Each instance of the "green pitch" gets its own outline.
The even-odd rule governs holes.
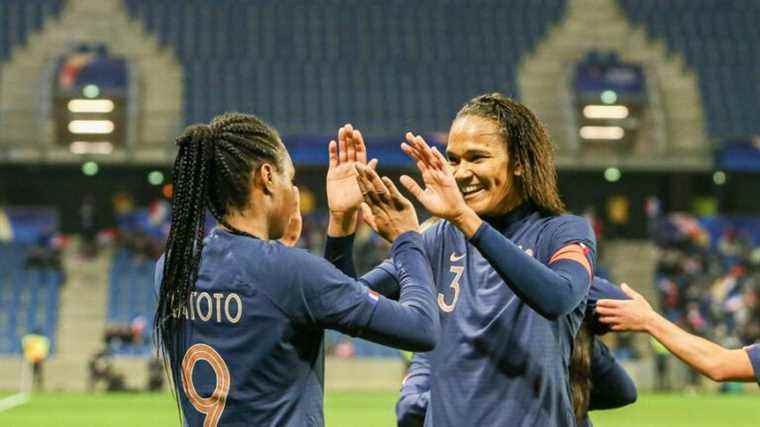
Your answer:
[[[173,426],[178,425],[175,410],[170,396],[165,394],[100,394],[96,395],[65,393],[47,393],[33,396],[31,401],[25,405],[0,413],[0,426],[15,427],[77,427],[86,426],[109,427]],[[760,423],[760,395],[732,395],[728,396],[710,395],[689,396],[679,395],[650,395],[641,395],[636,405],[620,410],[593,412],[592,419],[596,427],[714,427],[718,426],[741,427],[757,427]],[[396,392],[339,392],[326,395],[325,410],[327,427],[381,427],[394,426],[394,407]]]

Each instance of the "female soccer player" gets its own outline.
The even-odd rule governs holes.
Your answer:
[[[156,265],[156,282],[161,285],[155,323],[156,336],[169,366],[186,424],[192,426],[242,425],[269,426],[323,426],[323,330],[328,328],[399,348],[421,351],[432,350],[439,335],[430,268],[423,253],[416,215],[410,202],[397,193],[390,194],[389,202],[378,201],[373,212],[383,236],[394,241],[391,254],[401,281],[401,296],[397,303],[368,290],[362,282],[349,278],[321,258],[278,242],[296,208],[297,189],[293,184],[295,169],[286,149],[275,130],[254,116],[228,113],[205,125],[190,126],[177,140],[179,148],[173,172],[172,224],[165,254]],[[207,209],[220,223],[204,240],[204,220]],[[340,155],[351,168],[356,154],[332,151],[331,165],[336,164]]]
[[[646,332],[655,338],[677,357],[703,375],[714,381],[721,382],[727,381],[760,382],[760,342],[742,349],[727,349],[700,337],[689,334],[657,313],[644,297],[623,283],[622,290],[633,299],[624,301],[604,299],[597,302],[597,310],[601,321],[610,325],[613,331],[635,331]]]
[[[529,109],[497,93],[472,98],[459,112],[451,127],[446,151],[448,160],[418,136],[407,134],[403,150],[415,160],[425,183],[424,190],[406,175],[400,181],[432,215],[443,219],[423,232],[424,244],[437,284],[442,334],[435,350],[427,354],[431,368],[431,400],[426,419],[426,426],[501,426],[507,419],[512,426],[575,426],[568,374],[573,340],[582,319],[593,271],[595,240],[589,224],[582,218],[566,215],[558,194],[551,144],[544,128]],[[331,224],[326,255],[347,272],[352,228],[341,228],[352,211],[334,209],[333,194],[328,190]],[[397,276],[395,269],[382,265],[365,278],[385,284],[382,275]],[[365,212],[371,219],[371,201],[366,200]]]
[[[599,323],[594,311],[595,302],[601,298],[627,299],[620,288],[602,278],[594,277],[590,292],[586,315],[582,328],[586,328],[593,335],[588,343],[588,355],[583,357],[590,357],[590,374],[585,378],[577,378],[571,374],[574,405],[581,408],[575,411],[579,426],[588,427],[592,425],[587,412],[593,410],[611,409],[625,406],[635,402],[637,395],[636,387],[632,379],[616,361],[605,344],[594,336],[607,333],[606,325]],[[426,358],[414,357],[407,375],[402,385],[400,396],[396,406],[397,422],[398,427],[422,427],[430,398],[430,367]]]

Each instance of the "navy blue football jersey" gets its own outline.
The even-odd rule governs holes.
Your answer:
[[[401,302],[392,301],[370,290],[359,281],[346,276],[325,260],[300,249],[287,247],[278,242],[261,240],[234,234],[216,227],[205,240],[196,284],[191,294],[184,324],[184,339],[180,351],[182,383],[177,387],[185,423],[191,426],[323,426],[323,330],[329,328],[385,344],[418,351],[431,350],[439,333],[430,269],[422,249],[421,235],[408,232],[398,238],[392,248],[394,267],[403,271]],[[155,283],[160,285],[163,268],[163,256],[157,264]]]
[[[424,426],[457,427],[466,425],[489,426],[576,426],[569,383],[569,364],[575,336],[583,319],[592,277],[596,243],[591,227],[585,219],[573,215],[546,216],[526,204],[499,218],[492,218],[469,240],[450,222],[441,220],[423,231],[424,245],[432,268],[437,290],[437,302],[441,319],[441,335],[436,349],[426,355],[431,371],[430,383],[431,393]],[[532,272],[547,278],[559,276],[563,289],[548,289],[555,284],[539,281],[530,294],[516,295],[514,282],[507,285],[504,272],[510,268],[533,283]],[[386,262],[363,277],[381,290],[393,293],[386,277],[394,275],[392,264]],[[544,290],[552,291],[546,295],[564,295],[561,308],[550,299],[541,313],[527,303],[526,296],[539,299]],[[552,273],[551,268],[562,268],[561,274]],[[505,263],[498,270],[491,262]]]

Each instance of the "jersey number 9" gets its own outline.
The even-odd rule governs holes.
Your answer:
[[[230,387],[230,376],[229,369],[222,357],[211,347],[205,344],[195,344],[188,349],[182,361],[182,373],[184,390],[190,402],[196,410],[205,415],[203,427],[217,427],[225,406]],[[211,367],[216,377],[216,387],[210,396],[206,397],[200,396],[193,383],[193,371],[196,363],[201,360],[206,361]]]

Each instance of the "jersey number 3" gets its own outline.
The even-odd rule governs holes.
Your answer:
[[[194,406],[196,410],[205,415],[203,427],[216,427],[224,410],[230,387],[230,374],[229,369],[222,357],[211,347],[205,344],[195,344],[188,349],[182,361],[182,372],[184,389],[190,403]],[[193,383],[193,371],[197,362],[202,360],[209,363],[216,377],[216,387],[210,396],[206,397],[200,396]]]
[[[438,293],[437,298],[437,302],[441,310],[448,313],[453,311],[457,302],[460,290],[460,284],[459,282],[463,274],[464,270],[464,266],[450,266],[450,272],[454,273],[454,277],[450,285],[453,294],[452,299],[450,304],[445,303],[445,297],[443,293]]]

